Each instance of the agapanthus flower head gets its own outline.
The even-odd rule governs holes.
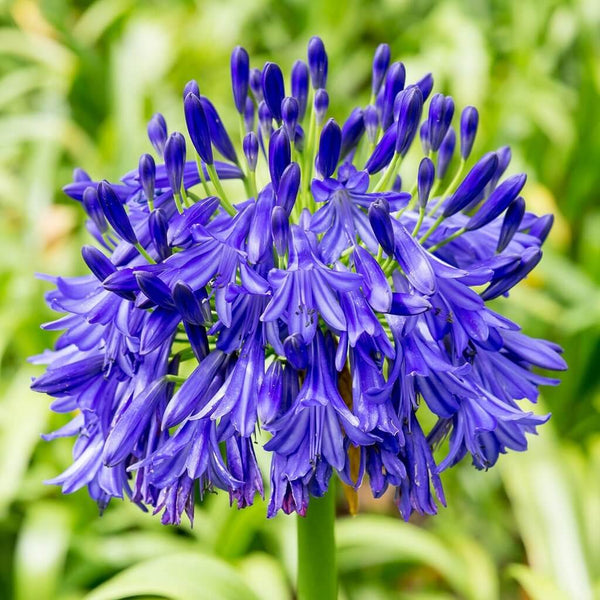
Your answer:
[[[33,359],[47,369],[31,386],[54,397],[53,411],[75,415],[69,423],[46,439],[76,435],[72,465],[53,481],[67,493],[85,486],[103,509],[112,498],[129,498],[162,514],[163,523],[178,523],[184,511],[192,519],[195,499],[212,490],[225,490],[240,509],[251,504],[270,480],[269,517],[280,511],[305,514],[311,497],[324,495],[335,475],[352,490],[368,484],[376,497],[393,487],[400,514],[433,513],[445,502],[439,473],[468,455],[479,469],[492,467],[502,452],[526,449],[526,436],[547,420],[521,407],[524,401],[536,402],[540,385],[558,383],[536,369],[560,370],[566,367],[556,344],[524,335],[518,325],[497,313],[488,302],[505,295],[538,264],[553,218],[526,212],[523,174],[504,175],[511,157],[508,147],[471,159],[479,113],[467,106],[456,123],[453,99],[433,91],[430,73],[416,80],[383,44],[374,54],[370,103],[329,119],[328,60],[323,41],[312,37],[305,62],[294,63],[288,97],[281,68],[271,61],[258,70],[242,47],[235,47],[230,62],[233,99],[242,122],[242,137],[235,144],[213,104],[194,80],[186,84],[180,122],[189,137],[169,130],[160,113],[151,118],[147,131],[154,154],[144,154],[120,182],[95,181],[79,169],[65,190],[88,213],[88,230],[96,242],[81,249],[89,274],[76,278],[48,277],[57,287],[46,294],[49,307],[65,315],[43,328],[63,331],[54,348]],[[413,182],[402,160],[410,154],[419,166]],[[447,454],[434,457],[434,449],[447,437]],[[454,160],[456,131],[460,131],[460,160]]]

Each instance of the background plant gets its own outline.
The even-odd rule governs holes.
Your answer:
[[[131,0],[83,2],[21,0],[5,4],[0,19],[0,300],[0,598],[80,598],[96,587],[90,598],[119,598],[137,594],[197,599],[202,588],[207,598],[289,598],[294,577],[294,523],[284,517],[265,522],[263,504],[242,512],[229,511],[224,495],[214,497],[198,512],[194,529],[169,529],[131,505],[115,503],[101,520],[85,492],[66,498],[39,483],[61,471],[70,462],[70,442],[39,443],[39,434],[62,424],[48,413],[48,400],[26,391],[34,369],[24,365],[24,357],[39,352],[50,340],[36,325],[53,317],[42,304],[44,285],[33,278],[34,271],[78,274],[84,270],[77,249],[83,239],[81,214],[60,191],[74,165],[85,165],[93,175],[119,176],[146,149],[145,122],[159,109],[174,126],[183,126],[179,97],[184,83],[194,76],[223,108],[223,120],[235,125],[228,78],[222,77],[231,47],[242,42],[257,63],[276,56],[287,69],[314,33],[324,38],[334,69],[330,76],[336,99],[368,99],[371,51],[385,40],[414,76],[432,70],[439,90],[454,95],[458,105],[478,105],[482,125],[474,152],[511,144],[515,167],[531,175],[524,193],[535,213],[555,212],[558,217],[541,265],[501,309],[532,335],[547,337],[563,345],[570,368],[559,388],[544,390],[544,407],[555,415],[526,454],[502,457],[497,470],[481,476],[466,463],[443,476],[450,507],[434,518],[403,524],[390,502],[364,503],[358,518],[341,518],[337,528],[342,594],[348,598],[515,598],[521,591],[533,598],[591,598],[600,592],[600,399],[597,366],[600,356],[600,93],[600,9],[594,0],[461,2],[350,2],[342,13],[337,2],[226,1],[210,4],[182,1],[137,3]],[[334,104],[332,113],[345,118],[350,107]]]

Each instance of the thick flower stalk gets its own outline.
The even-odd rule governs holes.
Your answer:
[[[49,307],[66,315],[42,327],[62,331],[55,348],[33,359],[48,368],[31,386],[54,397],[52,410],[74,416],[68,424],[45,438],[76,436],[72,466],[52,481],[68,493],[85,486],[102,509],[116,496],[162,512],[163,523],[179,523],[184,511],[192,520],[195,498],[213,490],[224,490],[239,508],[251,505],[270,480],[268,514],[306,512],[312,497],[324,496],[336,476],[351,490],[367,484],[377,498],[392,486],[400,513],[407,520],[413,512],[432,514],[445,502],[439,473],[468,455],[477,469],[489,469],[506,450],[525,450],[528,435],[548,419],[521,408],[523,401],[536,402],[539,385],[558,383],[536,369],[564,370],[559,346],[526,336],[517,325],[493,310],[488,302],[506,294],[536,266],[553,218],[527,213],[521,193],[526,175],[505,175],[511,157],[508,147],[470,159],[479,120],[476,108],[466,107],[459,116],[451,97],[433,93],[431,74],[409,85],[403,63],[390,63],[389,46],[379,46],[373,62],[372,94],[369,106],[355,108],[341,125],[329,116],[328,59],[321,39],[310,40],[307,63],[295,62],[289,87],[276,62],[252,69],[245,49],[237,47],[230,56],[233,96],[243,134],[235,144],[214,106],[194,80],[185,85],[182,115],[188,133],[170,132],[160,113],[150,119],[148,134],[153,150],[118,182],[96,181],[79,169],[64,191],[83,206],[95,244],[81,249],[90,274],[75,278],[47,277],[56,287],[46,295]],[[263,473],[255,454],[257,430],[269,432],[264,446],[271,472]],[[447,437],[446,451],[436,460],[432,451]]]

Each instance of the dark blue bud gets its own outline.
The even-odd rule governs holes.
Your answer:
[[[282,116],[283,124],[288,134],[289,139],[294,141],[296,126],[298,121],[299,109],[299,105],[297,99],[293,97],[286,97],[282,102],[281,110]]]
[[[433,162],[425,156],[420,163],[418,171],[418,203],[421,208],[425,208],[428,201],[435,177],[435,168]]]
[[[379,125],[379,118],[378,113],[376,107],[372,105],[368,105],[365,109],[364,114],[364,122],[368,140],[372,144],[376,143],[378,131]]]
[[[538,238],[541,244],[543,244],[547,237],[553,225],[554,221],[554,215],[548,214],[537,218],[530,228],[529,233],[531,235]]]
[[[484,290],[480,295],[484,301],[489,301],[505,293],[526,277],[540,261],[542,257],[542,251],[537,247],[531,246],[522,252],[518,266],[509,273],[498,279],[492,280],[489,287]]]
[[[296,333],[289,336],[283,341],[283,346],[286,358],[292,367],[298,370],[305,369],[308,365],[308,353],[306,345],[301,335]]]
[[[512,239],[519,228],[525,212],[525,202],[522,197],[518,197],[508,208],[505,214],[501,228],[497,246],[497,252],[500,253],[505,249]]]
[[[328,68],[328,59],[323,42],[319,37],[315,36],[309,40],[308,47],[308,62],[312,86],[315,90],[326,87]]]
[[[139,286],[132,270],[128,268],[112,272],[102,283],[103,287],[107,290],[127,300],[132,301],[136,301],[136,295],[139,290]]]
[[[110,260],[99,250],[92,246],[87,245],[83,246],[81,251],[83,259],[90,270],[100,282],[104,281],[107,277],[116,271],[116,268]]]
[[[499,180],[506,170],[511,160],[512,154],[509,146],[503,146],[496,151],[498,158],[498,165],[494,174],[489,184],[489,188],[493,189]]]
[[[383,196],[371,203],[368,212],[369,220],[377,239],[386,254],[390,256],[393,255],[395,246],[393,228],[389,211],[389,205],[387,201]]]
[[[456,136],[454,128],[450,127],[444,137],[439,149],[437,163],[437,175],[439,179],[443,179],[447,171],[453,157],[456,144]]]
[[[495,172],[498,163],[498,159],[496,154],[492,152],[484,155],[472,168],[460,184],[457,189],[447,202],[443,212],[443,217],[448,217],[460,211],[470,203],[485,187]]]
[[[296,162],[292,162],[285,169],[281,177],[277,194],[277,204],[283,207],[288,215],[290,214],[295,203],[300,185],[301,175],[301,171],[299,166]]]
[[[143,154],[140,158],[138,168],[139,179],[145,196],[148,201],[152,201],[154,197],[156,172],[155,162],[152,156],[148,154]]]
[[[289,234],[289,218],[286,209],[282,206],[275,206],[272,212],[271,221],[271,228],[274,244],[277,252],[280,256],[284,256],[287,250]]]
[[[196,80],[190,80],[185,84],[183,92],[183,97],[184,101],[185,99],[189,93],[191,93],[199,97],[200,93],[199,86]]]
[[[329,106],[329,96],[325,89],[319,89],[315,91],[314,102],[314,106],[317,124],[321,124],[323,122]]]
[[[269,144],[269,170],[274,189],[278,190],[281,177],[286,167],[290,164],[291,158],[291,152],[290,141],[284,128],[278,128],[272,135]]]
[[[397,121],[397,131],[395,148],[395,152],[404,156],[410,147],[418,129],[423,107],[423,98],[419,87],[413,86],[398,94],[399,103]]]
[[[296,98],[298,102],[299,111],[298,112],[298,121],[302,122],[306,111],[307,105],[309,82],[309,73],[308,66],[302,60],[297,60],[292,67],[291,78],[291,90],[292,96]]]
[[[479,117],[477,109],[472,106],[466,106],[462,112],[460,123],[460,150],[462,158],[466,160],[469,156],[471,152],[477,131]]]
[[[192,144],[200,157],[206,164],[213,164],[213,157],[210,132],[207,118],[201,101],[199,97],[191,93],[184,99],[184,110],[186,123]],[[165,152],[165,162],[166,160],[166,150]]]
[[[244,114],[244,124],[246,132],[254,131],[255,107],[253,100],[248,96],[246,99]]]
[[[180,192],[183,180],[183,174],[186,157],[186,148],[185,139],[182,134],[178,132],[174,132],[169,136],[165,145],[164,154],[165,166],[172,191],[175,196]]]
[[[132,244],[137,244],[138,240],[122,203],[110,185],[107,181],[103,181],[98,184],[98,198],[103,211],[107,220],[119,236],[126,241]]]
[[[210,139],[222,156],[234,163],[238,163],[237,155],[234,146],[224,125],[216,109],[209,99],[203,96],[200,99],[208,124]]]
[[[273,130],[272,120],[273,122],[273,116],[265,101],[261,101],[258,108],[258,114],[260,129],[264,138],[268,140]]]
[[[72,178],[74,183],[91,182],[91,178],[88,173],[84,170],[78,167],[73,170]]]
[[[162,114],[156,112],[149,121],[147,128],[148,137],[152,145],[160,156],[162,157],[168,133],[166,122]]]
[[[526,174],[518,174],[507,179],[495,189],[484,204],[480,208],[475,215],[473,215],[467,223],[465,229],[469,231],[481,228],[495,219],[515,200],[522,189],[526,181]]]
[[[176,309],[173,301],[171,291],[167,284],[162,281],[158,276],[153,273],[145,271],[136,271],[134,274],[139,287],[142,292],[152,303],[168,310]]]
[[[303,152],[304,148],[305,137],[304,130],[300,125],[296,125],[294,144],[297,151]]]
[[[84,190],[82,198],[82,204],[84,209],[99,231],[102,233],[106,232],[108,228],[108,224],[98,198],[96,187],[90,186]]]
[[[371,156],[367,161],[365,165],[365,168],[371,175],[378,172],[389,164],[393,157],[395,148],[396,132],[397,129],[395,125],[391,125],[385,133],[375,148]]]
[[[442,94],[435,94],[430,103],[428,119],[428,124],[429,146],[434,151],[438,150],[451,123],[454,112],[454,103],[451,97],[446,97]]]
[[[164,260],[171,255],[171,249],[169,246],[167,237],[168,225],[167,217],[162,209],[155,209],[150,214],[148,221],[148,226],[150,237],[160,260]]]
[[[423,96],[423,100],[426,101],[432,91],[434,82],[432,74],[428,72],[428,74],[418,81],[415,85],[420,88]]]
[[[431,149],[429,145],[429,137],[428,122],[426,119],[421,125],[419,132],[421,142],[424,154],[428,154]]]
[[[257,103],[258,103],[264,100],[262,86],[262,73],[260,69],[256,68],[251,68],[249,76],[249,85],[253,95]]]
[[[249,82],[249,57],[247,52],[242,46],[236,46],[232,51],[230,63],[233,95],[236,108],[239,113],[243,114],[248,94]]]
[[[258,157],[259,146],[258,139],[255,133],[251,131],[244,137],[243,142],[243,151],[250,171],[255,171],[257,163]]]
[[[398,93],[403,90],[405,82],[406,74],[404,65],[400,62],[394,62],[390,67],[386,76],[381,116],[382,128],[386,130],[393,121],[393,114],[394,102]]]
[[[174,284],[172,295],[172,299],[177,310],[185,322],[197,325],[202,325],[205,319],[201,304],[193,290],[184,281],[179,281]]]
[[[267,62],[264,67],[262,74],[262,86],[264,99],[273,116],[278,123],[281,123],[282,118],[281,111],[281,105],[285,95],[285,91],[283,75],[278,64],[271,62]]]
[[[390,64],[391,54],[390,48],[388,44],[382,43],[377,48],[374,55],[372,66],[372,91],[373,95],[377,94],[380,88],[387,70]]]
[[[365,131],[364,114],[363,110],[357,107],[352,112],[342,127],[342,140],[340,156],[342,159],[358,145]]]
[[[341,148],[342,136],[341,129],[334,119],[329,119],[323,129],[321,133],[318,152],[316,159],[316,168],[323,178],[331,177],[335,170],[339,161]]]
[[[392,191],[395,192],[400,192],[402,189],[402,179],[400,175],[396,175],[392,184]]]

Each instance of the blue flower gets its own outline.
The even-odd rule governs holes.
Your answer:
[[[373,60],[370,104],[354,108],[341,128],[330,114],[330,95],[325,89],[330,67],[323,41],[312,37],[305,62],[295,62],[288,96],[281,68],[274,61],[257,70],[241,46],[231,56],[231,91],[244,130],[237,146],[214,105],[193,80],[185,85],[183,104],[189,138],[168,129],[163,115],[155,114],[147,127],[152,154],[143,154],[120,182],[94,181],[80,169],[64,192],[83,206],[94,245],[83,246],[82,258],[90,273],[79,277],[44,277],[54,288],[45,295],[49,307],[63,315],[42,328],[62,332],[54,347],[31,360],[47,369],[31,383],[34,390],[54,397],[50,409],[73,418],[44,439],[75,436],[72,465],[51,481],[68,493],[85,486],[102,511],[113,498],[125,498],[162,514],[162,523],[179,523],[184,514],[193,519],[195,497],[218,489],[228,493],[231,503],[242,509],[264,494],[266,474],[254,451],[260,442],[269,465],[268,517],[281,511],[305,514],[311,498],[324,495],[333,476],[354,488],[368,485],[376,498],[392,486],[401,516],[433,514],[445,503],[440,473],[468,455],[477,469],[490,469],[504,452],[526,450],[528,437],[549,418],[531,413],[523,403],[537,401],[540,385],[556,385],[558,380],[538,371],[566,369],[558,345],[529,337],[513,322],[492,310],[487,301],[506,294],[539,263],[553,216],[528,213],[522,196],[525,174],[502,178],[511,158],[508,147],[471,159],[479,118],[475,107],[466,107],[456,124],[454,99],[433,92],[431,73],[410,84],[403,63],[392,62],[388,45],[380,45]],[[414,182],[402,163],[419,131],[423,153]],[[461,164],[451,187],[444,186],[457,144],[459,130]],[[435,418],[433,427],[423,426],[422,405]],[[213,148],[224,157],[215,162]]]

